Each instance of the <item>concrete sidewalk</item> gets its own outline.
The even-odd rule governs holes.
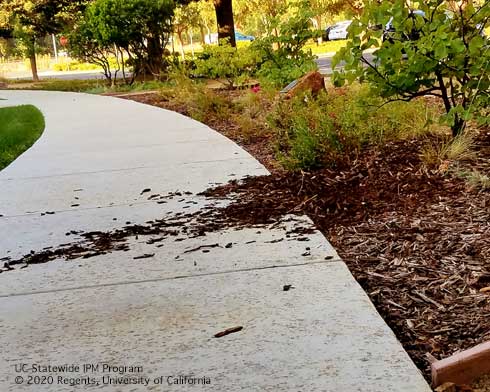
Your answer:
[[[0,274],[0,391],[71,391],[75,390],[140,391],[204,390],[209,391],[320,391],[425,392],[431,389],[329,243],[316,231],[306,241],[284,235],[290,228],[311,227],[310,219],[297,217],[271,227],[226,230],[194,238],[181,235],[150,245],[147,236],[134,236],[127,252],[115,252],[83,260],[58,260]],[[46,131],[37,143],[0,174],[0,257],[18,258],[30,252],[66,243],[69,231],[103,231],[205,208],[209,201],[195,194],[213,185],[249,175],[268,174],[265,168],[237,145],[202,124],[175,113],[117,98],[67,93],[17,91],[0,91],[0,106],[30,103],[39,107],[46,117]],[[141,192],[147,189],[160,194],[179,191],[182,196],[160,205]],[[217,339],[215,333],[239,326],[244,329]],[[206,251],[187,252],[208,244],[220,244]],[[52,366],[74,365],[65,372]],[[152,258],[133,259],[143,254],[155,254]],[[283,285],[291,285],[295,288],[284,292]]]

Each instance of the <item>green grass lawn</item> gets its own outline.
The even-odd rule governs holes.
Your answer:
[[[312,42],[308,43],[305,47],[306,50],[310,49],[314,55],[327,53],[336,52],[343,47],[347,45],[348,41],[346,40],[337,40],[335,41],[325,41],[321,44],[317,44],[316,42]]]
[[[47,79],[39,82],[35,82],[23,81],[23,83],[17,82],[9,86],[13,89],[43,90],[48,91],[81,92],[95,94],[125,92],[137,92],[151,90],[157,90],[163,87],[168,86],[167,82],[152,81],[142,82],[136,82],[131,85],[120,84],[112,88],[107,85],[106,81],[101,79],[89,80],[79,80],[75,79],[71,80],[51,79]]]
[[[17,158],[21,154],[31,146],[39,138],[43,131],[45,126],[44,118],[41,112],[35,107],[31,105],[23,105],[21,106],[0,108],[0,171]]]

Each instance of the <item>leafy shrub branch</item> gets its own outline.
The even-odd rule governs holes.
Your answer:
[[[490,21],[490,2],[463,2],[458,6],[443,0],[411,1],[411,10],[404,0],[396,0],[392,2],[380,2],[372,0],[366,2],[364,13],[352,23],[349,32],[352,37],[351,43],[339,51],[334,59],[333,67],[345,60],[344,71],[335,72],[334,79],[337,86],[356,80],[368,81],[381,96],[390,100],[400,100],[409,101],[421,96],[432,96],[440,98],[444,102],[445,112],[444,118],[451,126],[454,137],[465,129],[466,122],[471,119],[476,119],[483,123],[489,123],[487,106],[490,102],[490,40],[483,34]],[[374,52],[374,60],[370,61],[363,51],[373,46],[377,49]],[[382,40],[383,31],[391,19],[391,32]]]

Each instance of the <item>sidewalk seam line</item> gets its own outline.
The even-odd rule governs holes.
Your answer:
[[[107,209],[121,207],[127,207],[148,205],[153,203],[158,204],[159,200],[155,199],[153,200],[149,200],[137,202],[138,201],[110,205],[106,205],[87,207],[74,208],[58,210],[51,210],[57,214],[90,211]],[[3,219],[24,218],[27,217],[41,217],[41,214],[45,213],[45,211],[38,211],[34,212],[28,212],[21,214],[10,215],[6,215],[0,216],[0,221]],[[207,199],[197,194],[193,194],[194,197],[188,199],[202,199],[203,201],[207,201],[214,202],[219,199]],[[169,205],[172,203],[168,202],[159,205]],[[185,212],[179,210],[178,212]]]
[[[221,271],[190,275],[181,275],[165,278],[159,278],[130,281],[125,281],[110,283],[106,283],[95,285],[88,285],[65,288],[16,293],[6,294],[0,294],[0,298],[5,298],[45,294],[69,291],[73,291],[87,289],[92,289],[106,287],[122,286],[127,285],[145,283],[151,283],[155,282],[176,280],[199,277],[223,275],[228,274],[244,272],[258,271],[270,269],[296,267],[323,264],[341,263],[345,264],[342,259],[338,258],[330,260],[326,260],[284,265],[276,265],[261,267],[257,267],[233,270]]]
[[[138,166],[127,168],[110,169],[82,172],[61,173],[59,174],[45,176],[19,177],[4,178],[0,178],[0,182],[7,181],[27,180],[59,177],[72,176],[91,174],[105,173],[120,172],[138,170],[144,169],[173,168],[163,165],[147,166]],[[230,161],[236,161],[245,160],[250,161],[250,157],[243,156],[236,158],[231,158],[216,160],[204,160],[187,162],[179,164],[173,165],[173,167],[178,166],[184,166],[196,164],[207,163],[214,163]],[[257,162],[257,166],[261,164]]]

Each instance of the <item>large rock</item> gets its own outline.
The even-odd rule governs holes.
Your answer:
[[[314,96],[318,95],[319,91],[325,90],[325,83],[324,78],[317,70],[309,72],[299,79],[293,82],[280,92],[285,94],[285,98],[289,99],[299,94],[306,92],[310,92]]]

